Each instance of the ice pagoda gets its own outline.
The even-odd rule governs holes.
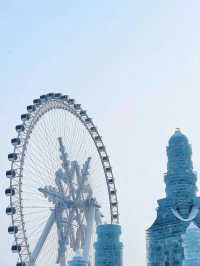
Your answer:
[[[164,179],[166,186],[166,197],[162,199],[158,200],[157,217],[152,226],[147,231],[147,266],[193,266],[200,265],[200,263],[194,264],[189,263],[194,258],[199,258],[200,248],[193,249],[194,241],[200,245],[200,236],[199,232],[200,222],[200,214],[199,210],[200,204],[200,200],[196,195],[197,189],[196,184],[197,178],[196,174],[193,170],[193,165],[191,157],[192,153],[192,150],[187,138],[178,128],[171,138],[170,138],[167,150],[168,161],[167,172],[164,177]],[[191,223],[196,224],[195,231],[191,232],[191,228],[189,226]]]

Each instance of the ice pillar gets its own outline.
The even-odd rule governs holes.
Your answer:
[[[97,228],[97,240],[95,244],[95,266],[107,266],[105,265],[114,266],[122,266],[122,252],[123,246],[122,242],[120,242],[121,229],[120,225],[114,224],[105,224],[103,225],[99,225]]]
[[[84,257],[79,256],[75,256],[72,261],[69,262],[69,266],[88,266],[88,263],[82,258]]]

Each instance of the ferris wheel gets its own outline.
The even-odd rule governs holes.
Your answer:
[[[12,251],[18,253],[18,259],[17,266],[56,266],[66,266],[77,252],[92,266],[93,260],[92,246],[95,236],[95,227],[103,222],[112,223],[118,223],[118,202],[112,170],[105,146],[92,120],[82,108],[73,99],[59,93],[50,93],[32,101],[33,105],[27,106],[27,113],[21,115],[22,124],[16,126],[17,136],[10,141],[14,147],[14,151],[8,155],[8,159],[11,163],[10,169],[5,173],[11,185],[4,191],[10,200],[10,204],[6,209],[6,214],[11,216],[11,223],[7,231],[14,236],[14,242],[11,248]]]

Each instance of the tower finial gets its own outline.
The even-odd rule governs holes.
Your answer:
[[[176,136],[180,136],[184,134],[182,133],[180,128],[177,127],[174,134]]]

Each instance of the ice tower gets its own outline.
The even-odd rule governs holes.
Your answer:
[[[196,183],[197,178],[196,174],[193,170],[193,166],[191,157],[192,153],[191,147],[186,136],[182,134],[178,128],[169,141],[169,144],[167,148],[168,163],[167,168],[167,172],[164,177],[164,179],[166,186],[166,197],[162,199],[158,200],[157,217],[154,223],[147,231],[147,262],[148,266],[183,266],[184,254],[187,255],[184,251],[184,238],[183,236],[191,222],[195,223],[200,228],[200,224],[199,199],[196,195],[197,190]],[[192,256],[195,256],[194,252]]]
[[[121,234],[121,228],[119,225],[115,224],[106,224],[102,225],[97,226],[97,240],[95,244],[95,266],[122,266],[122,250],[123,246],[119,239]]]
[[[70,261],[68,265],[71,266],[88,266],[88,263],[83,259],[84,258],[78,255],[77,255],[72,259],[74,260]]]

